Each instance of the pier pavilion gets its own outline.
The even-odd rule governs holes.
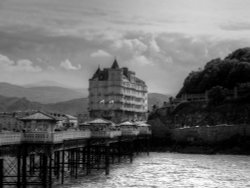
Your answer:
[[[0,133],[0,187],[16,187],[20,188],[31,187],[51,187],[57,184],[64,184],[70,178],[76,178],[89,174],[93,171],[100,170],[104,170],[105,174],[109,174],[110,165],[114,163],[127,162],[132,162],[135,155],[141,152],[149,153],[149,140],[151,132],[149,126],[143,125],[144,127],[148,127],[148,132],[142,132],[135,135],[131,135],[122,134],[122,125],[118,126],[108,120],[97,119],[90,122],[82,129],[70,129],[62,131],[57,131],[56,123],[57,119],[43,112],[37,112],[28,116],[21,118],[24,123],[24,132],[8,132]],[[133,125],[138,127],[138,131],[141,126]]]

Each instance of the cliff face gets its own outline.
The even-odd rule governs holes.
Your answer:
[[[163,137],[164,134],[168,136],[172,134],[173,137],[174,133],[174,129],[185,127],[205,127],[209,126],[212,127],[221,124],[241,125],[240,124],[250,125],[250,89],[249,85],[250,81],[250,48],[244,48],[235,51],[222,60],[220,59],[214,59],[207,63],[203,70],[192,72],[190,74],[185,80],[182,88],[177,96],[184,94],[203,93],[208,90],[208,97],[209,101],[197,102],[188,102],[188,101],[180,103],[176,106],[157,109],[157,110],[150,114],[149,119],[152,122],[153,136],[158,137]],[[247,86],[241,91],[239,91],[240,95],[236,98],[228,97],[227,92],[232,92],[235,86],[239,87],[242,83],[246,83]],[[219,129],[222,131],[221,135],[228,134],[223,129]]]

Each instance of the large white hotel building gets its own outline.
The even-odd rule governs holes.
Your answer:
[[[135,76],[135,72],[131,71],[124,67],[120,68],[116,60],[115,59],[111,67],[112,68],[104,68],[102,71],[99,67],[90,80],[89,78],[89,114],[91,118],[103,118],[111,120],[115,122],[121,122],[127,120],[146,120],[146,115],[148,110],[147,87],[145,82]]]

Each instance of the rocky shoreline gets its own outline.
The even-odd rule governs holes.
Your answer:
[[[186,154],[210,154],[208,155],[215,154],[220,154],[241,155],[250,155],[250,138],[243,138],[245,139],[237,140],[228,140],[223,142],[212,144],[201,144],[197,145],[188,143],[175,143],[170,140],[168,142],[164,141],[163,142],[152,140],[151,151],[158,152],[174,152]]]

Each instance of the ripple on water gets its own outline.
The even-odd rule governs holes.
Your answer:
[[[68,185],[58,186],[65,188],[78,188],[82,187],[91,188],[126,188],[133,187],[131,188],[139,187],[147,188],[178,187],[185,188],[194,187],[201,188],[225,187],[229,188],[242,187],[250,187],[250,156],[214,155],[196,155],[188,154],[166,153],[151,153],[149,157],[143,156],[136,157],[133,164],[125,163],[114,165],[111,168],[109,176],[105,176],[103,172],[96,172],[90,176],[86,176],[77,180],[72,180]]]

